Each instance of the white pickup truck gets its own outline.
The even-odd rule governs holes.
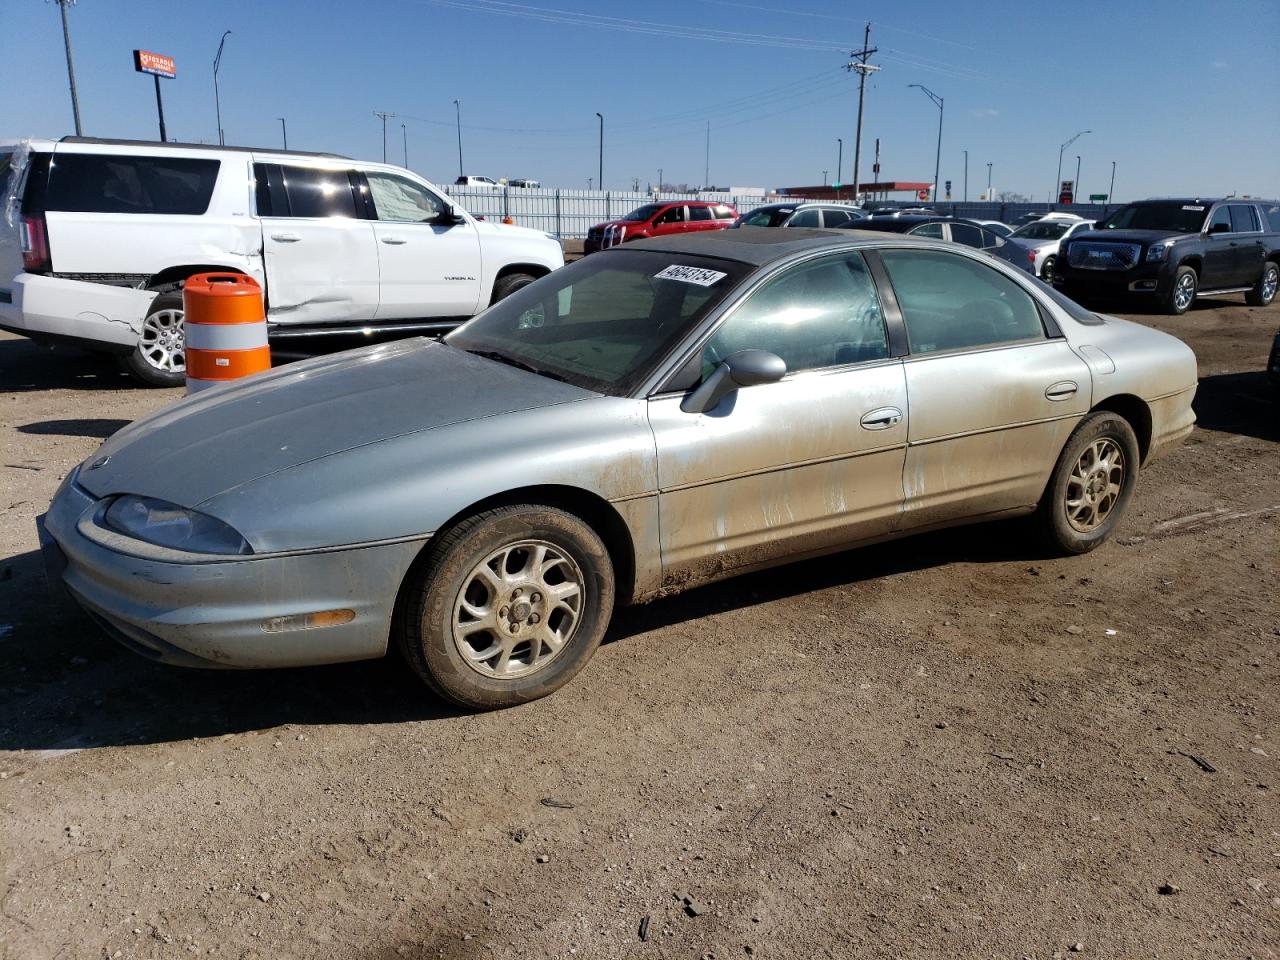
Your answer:
[[[60,140],[0,141],[0,328],[44,342],[65,343],[116,353],[134,377],[149,385],[177,385],[184,380],[181,288],[187,277],[212,270],[242,272],[255,278],[265,290],[268,326],[273,340],[360,327],[408,332],[442,333],[563,263],[562,245],[549,233],[474,219],[428,182],[403,168],[321,154],[67,137]]]

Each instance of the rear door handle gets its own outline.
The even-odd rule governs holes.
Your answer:
[[[301,235],[294,233],[271,233],[271,239],[278,242],[287,243],[297,242],[301,240]]]
[[[860,420],[860,425],[864,428],[870,430],[883,430],[900,423],[902,419],[902,413],[900,409],[893,407],[883,407],[866,413]]]
[[[382,243],[392,245],[401,245],[407,242],[403,237],[395,236],[384,236],[380,238]]]
[[[1062,381],[1053,384],[1046,388],[1045,393],[1046,398],[1052,401],[1058,401],[1065,400],[1075,395],[1078,391],[1078,384],[1073,381]]]

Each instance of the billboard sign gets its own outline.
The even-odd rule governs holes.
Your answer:
[[[170,79],[175,78],[176,74],[175,64],[173,58],[157,53],[135,49],[133,52],[136,71]]]

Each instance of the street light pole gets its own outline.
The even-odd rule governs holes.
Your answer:
[[[828,170],[823,170],[823,184],[824,188],[827,184],[828,178]]]
[[[1074,200],[1081,195],[1079,179],[1081,166],[1081,159],[1080,155],[1077,155],[1077,166],[1076,177],[1073,184],[1073,200]]]
[[[401,123],[404,153],[404,167],[408,170],[407,141],[407,124]]]
[[[663,189],[663,168],[659,168],[658,173],[659,173],[658,182],[658,193],[661,193]]]
[[[842,138],[837,138],[838,148],[838,159],[836,171],[836,183],[842,183],[842,159],[843,143]]]
[[[279,117],[282,129],[283,149],[287,151],[288,149],[287,132],[286,121],[284,117]]]
[[[988,186],[986,199],[989,202],[993,201],[992,188],[992,170],[993,164],[989,162],[987,163],[988,169]]]
[[[220,97],[218,83],[218,75],[226,37],[232,34],[232,30],[226,30],[221,38],[213,66],[213,76],[215,91],[215,104],[217,119],[217,130],[220,145],[225,145],[224,133],[221,121],[220,106]]]
[[[1060,190],[1061,184],[1061,172],[1062,158],[1066,148],[1076,141],[1081,136],[1092,132],[1089,130],[1084,130],[1077,133],[1072,137],[1060,146],[1058,169],[1054,190],[1056,191]],[[1055,192],[1050,197],[1060,195]]]
[[[460,99],[454,99],[453,103],[455,104],[457,128],[458,157],[459,161],[459,177],[463,177],[463,165],[462,142],[460,119]]]
[[[935,175],[932,194],[932,202],[936,203],[938,191],[940,170],[940,154],[943,120],[944,99],[922,85],[918,84],[909,84],[908,87],[916,87],[922,90],[939,108],[939,123],[936,158],[935,163]]]
[[[704,164],[704,171],[703,186],[705,190],[710,185],[709,170],[710,134],[711,131],[709,119],[706,124],[706,148]]]
[[[601,113],[597,111],[596,115],[599,119],[599,145],[597,186],[603,190],[603,136],[604,126],[603,117]]]
[[[1112,168],[1109,192],[1108,193],[1108,204],[1114,202],[1114,184],[1115,178],[1116,162],[1112,160]]]
[[[77,136],[82,136],[82,128],[76,81],[73,64],[72,49],[70,37],[67,11],[67,7],[76,0],[56,0],[60,10],[71,97],[72,102],[75,132]]]
[[[968,150],[964,150],[964,181],[963,196],[964,202],[967,202],[967,187],[968,165]]]

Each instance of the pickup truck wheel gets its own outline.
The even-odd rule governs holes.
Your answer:
[[[179,290],[158,295],[153,301],[143,322],[138,344],[131,353],[121,357],[121,365],[137,381],[150,387],[172,387],[185,385],[185,364],[183,319],[184,315],[183,294]]]
[[[1182,315],[1189,309],[1194,302],[1198,291],[1198,277],[1194,269],[1188,266],[1182,266],[1177,269],[1166,302],[1167,311],[1175,315]]]
[[[1268,261],[1264,266],[1262,274],[1254,288],[1246,293],[1246,302],[1252,306],[1269,306],[1275,298],[1280,284],[1280,268],[1275,261]]]
[[[491,303],[496,303],[500,301],[533,282],[537,278],[530,274],[520,272],[508,274],[501,278],[495,285]]]

